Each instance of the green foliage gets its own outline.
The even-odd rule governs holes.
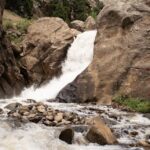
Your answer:
[[[97,12],[95,10],[91,11],[90,17],[91,15],[95,20],[97,16]]]
[[[70,21],[76,19],[81,20],[85,20],[90,12],[90,6],[88,4],[87,0],[77,0],[79,1],[75,0],[56,0],[54,1],[50,1],[48,8],[47,6],[48,10],[48,16],[51,16],[60,17],[67,21]]]
[[[31,23],[31,21],[27,19],[23,19],[23,20],[19,22],[16,24],[16,28],[23,34],[26,33],[28,28]]]
[[[89,4],[88,0],[51,0],[47,1],[39,0],[6,0],[6,8],[11,10],[22,16],[27,18],[31,18],[33,15],[34,8],[39,9],[44,15],[45,16],[50,16],[59,17],[63,19],[68,22],[72,21],[73,20],[81,20],[85,21],[88,16],[91,15],[92,15],[95,19],[97,15],[102,8],[103,6],[100,2],[99,0],[95,3],[97,3],[95,8],[91,8],[90,4]]]
[[[127,107],[132,109],[133,110],[138,111],[136,112],[146,113],[150,113],[150,100],[145,100],[137,98],[133,98],[125,96],[120,96],[115,98],[114,97],[114,101],[122,105],[127,106]]]
[[[7,36],[10,40],[11,41],[15,43],[16,44],[22,43],[20,42],[22,41],[24,36],[27,32],[27,30],[30,24],[31,24],[31,20],[25,19],[20,20],[22,21],[16,22],[11,21],[13,20],[4,19],[3,22],[3,27],[7,34]],[[19,31],[20,34],[16,34],[16,31]],[[11,32],[6,32],[9,31]]]
[[[3,22],[3,27],[5,31],[9,29],[12,29],[14,27],[13,23],[9,20],[8,19],[4,19]]]
[[[32,15],[33,4],[33,0],[6,0],[6,8],[11,10],[24,17],[31,17]]]

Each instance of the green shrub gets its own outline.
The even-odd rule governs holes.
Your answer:
[[[134,98],[125,96],[118,96],[120,97],[116,97],[115,96],[114,101],[120,104],[128,107],[129,108],[138,112],[146,113],[150,113],[150,100],[146,100],[138,98]]]
[[[16,24],[16,27],[22,34],[26,33],[28,28],[31,23],[31,21],[26,19],[25,19],[21,21]]]
[[[6,8],[11,10],[24,17],[29,17],[29,19],[32,15],[33,4],[33,0],[6,0]]]
[[[88,0],[57,0],[53,1],[50,1],[47,7],[46,13],[47,11],[47,16],[50,16],[59,17],[63,19],[68,22],[72,21],[73,20],[81,20],[85,21],[88,16],[91,15],[92,15],[95,19],[97,15],[102,8],[102,6],[101,5],[97,5],[97,7],[92,9],[90,5],[89,4]]]
[[[3,27],[5,31],[9,29],[12,29],[14,26],[12,22],[13,21],[7,20],[9,19],[4,19],[3,22]]]

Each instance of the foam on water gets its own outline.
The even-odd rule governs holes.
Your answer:
[[[73,145],[69,145],[59,140],[57,136],[57,130],[53,128],[47,127],[44,126],[31,123],[25,125],[19,128],[15,129],[10,126],[9,125],[8,123],[4,122],[1,124],[0,125],[0,150],[111,150],[120,150],[120,149],[124,150],[128,150],[129,149],[118,146],[101,146],[93,144],[85,145],[77,145],[75,142]]]

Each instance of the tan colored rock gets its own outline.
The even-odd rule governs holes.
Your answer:
[[[74,101],[79,102],[95,101],[101,104],[111,104],[114,96],[119,95],[126,95],[135,98],[150,99],[150,59],[150,55],[149,51],[150,45],[150,34],[149,30],[150,22],[150,9],[149,5],[146,0],[120,1],[116,0],[116,1],[113,0],[110,5],[106,3],[105,6],[99,14],[97,18],[97,27],[98,31],[95,43],[94,58],[92,63],[81,75],[76,78],[74,82],[65,87],[61,92],[64,93],[64,97],[61,97],[62,101],[68,98],[70,102]]]
[[[90,16],[86,19],[85,24],[85,30],[92,30],[96,29],[96,23],[95,19],[91,16]]]
[[[55,76],[59,75],[61,72],[61,64],[62,62],[65,58],[69,47],[72,42],[74,37],[79,32],[76,32],[68,27],[67,23],[65,23],[62,19],[55,17],[44,17],[34,22],[29,26],[27,35],[26,36],[22,44],[23,46],[23,50],[22,57],[20,61],[23,66],[25,67],[28,72],[29,80],[32,83],[40,83],[48,80]]]
[[[19,113],[23,115],[27,113],[29,113],[29,111],[30,111],[28,106],[21,106],[19,109]]]
[[[84,32],[85,25],[83,21],[79,20],[75,20],[71,22],[70,25],[71,27],[77,30],[82,32],[83,30]]]
[[[37,108],[38,112],[44,113],[46,110],[45,106],[41,105],[39,106],[37,106]]]
[[[138,145],[141,146],[145,147],[150,148],[150,144],[143,140],[144,141],[140,140],[142,141],[139,141]]]
[[[91,127],[86,136],[86,137],[89,141],[93,143],[97,143],[101,145],[110,144],[116,144],[117,142],[117,140],[115,136],[107,125],[98,117],[95,118],[91,119],[93,120],[90,120]]]
[[[54,120],[57,122],[58,122],[62,121],[63,117],[63,113],[59,113],[55,116]]]
[[[45,117],[47,118],[46,119],[50,120],[51,121],[55,120],[54,119],[54,116],[50,115],[49,115]]]

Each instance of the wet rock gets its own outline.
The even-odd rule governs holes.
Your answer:
[[[18,112],[22,115],[29,113],[30,110],[28,106],[20,106],[19,111]]]
[[[76,114],[74,113],[70,113],[57,110],[53,109],[42,103],[33,103],[35,104],[27,105],[23,105],[19,107],[12,111],[10,111],[8,112],[8,116],[13,118],[14,119],[18,119],[19,121],[26,122],[42,123],[48,126],[61,126],[73,124],[76,125],[80,125],[85,123],[85,119],[83,116],[82,118]],[[20,116],[19,117],[16,115],[13,114],[16,113]]]
[[[32,122],[37,123],[41,121],[42,120],[42,116],[37,114],[31,114],[28,116],[28,120]]]
[[[140,140],[142,141],[139,141],[138,145],[141,146],[145,147],[150,148],[150,144],[147,142],[143,140],[144,141]]]
[[[62,120],[62,124],[67,125],[71,124],[73,122],[63,119]]]
[[[13,111],[17,109],[19,107],[23,105],[19,103],[12,103],[7,105],[6,104],[5,108],[10,110]]]
[[[0,108],[0,114],[3,114],[3,109]]]
[[[146,135],[146,141],[149,145],[150,143],[150,134]]]
[[[27,103],[36,103],[36,100],[31,99],[27,99],[26,102]]]
[[[133,138],[134,137],[138,135],[138,132],[137,131],[134,131],[130,132],[130,134]]]
[[[63,117],[63,113],[59,113],[55,116],[54,120],[57,122],[58,122],[62,121]]]
[[[84,26],[85,28],[84,22],[80,20],[75,20],[71,22],[70,25],[71,27],[77,30],[82,32],[83,30],[84,32]]]
[[[53,121],[54,120],[54,116],[53,115],[49,115],[45,117],[47,118],[46,119],[50,120],[48,121]]]
[[[59,136],[59,139],[66,142],[66,143],[71,144],[72,144],[72,143],[74,136],[74,130],[72,128],[68,127],[63,130],[61,132]]]
[[[11,115],[11,116],[15,118],[19,118],[20,120],[21,116],[19,113],[15,112]]]
[[[150,113],[146,113],[145,115],[144,113],[144,117],[148,118],[149,120],[150,118]]]
[[[42,105],[38,106],[37,107],[38,112],[44,113],[46,110],[46,108]]]
[[[91,127],[88,132],[87,131],[86,137],[89,141],[93,143],[97,143],[101,145],[112,144],[116,144],[117,142],[117,140],[115,136],[107,125],[98,117],[94,118],[90,121]]]
[[[74,125],[76,126],[72,126],[75,131],[75,132],[79,132],[82,133],[88,130],[88,126],[86,125]]]

